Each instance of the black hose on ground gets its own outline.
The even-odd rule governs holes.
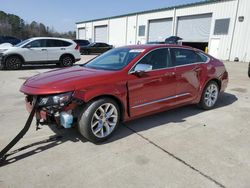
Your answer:
[[[36,105],[37,107],[36,99],[35,99],[33,108],[26,122],[24,127],[14,139],[0,152],[0,161],[5,160],[7,152],[15,145],[16,145],[17,142],[26,134],[30,127],[34,116],[36,111]]]

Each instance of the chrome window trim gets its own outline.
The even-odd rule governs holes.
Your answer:
[[[134,70],[134,68],[141,60],[142,59],[147,55],[152,52],[159,49],[168,49],[168,50],[170,54],[170,49],[177,48],[182,49],[189,50],[193,51],[197,53],[202,53],[202,55],[206,56],[207,57],[207,61],[205,62],[190,63],[188,64],[175,66],[177,65],[175,65],[171,67],[169,67],[158,69],[151,70],[149,71],[145,71],[148,72],[163,70],[167,70],[172,68],[181,67],[192,65],[202,64],[206,64],[211,60],[210,57],[209,57],[205,54],[201,52],[198,51],[198,52],[194,50],[183,47],[178,46],[176,47],[162,47],[150,50],[150,51],[145,54],[138,60],[137,61],[130,69],[128,72],[128,74],[132,74],[136,71],[132,71],[133,68]]]
[[[131,107],[133,109],[142,107],[153,104],[160,102],[161,102],[173,99],[184,96],[191,94],[189,93],[183,93],[181,94],[180,94],[164,98],[149,102],[141,104]]]

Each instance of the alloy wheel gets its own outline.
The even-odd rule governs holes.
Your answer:
[[[98,107],[96,111],[94,113],[91,122],[91,129],[94,135],[99,138],[103,138],[106,137],[112,133],[117,124],[118,120],[118,111],[114,105],[110,103],[105,103]]]
[[[19,58],[15,57],[11,57],[6,60],[6,65],[7,69],[16,70],[20,68],[21,64],[21,60]]]
[[[62,62],[63,66],[68,67],[68,66],[72,66],[73,62],[72,58],[68,56],[67,56],[63,58]]]
[[[217,85],[213,84],[210,84],[207,88],[205,92],[205,96],[204,100],[206,101],[204,101],[207,106],[210,107],[214,106],[216,102],[218,97],[218,93],[219,93]]]

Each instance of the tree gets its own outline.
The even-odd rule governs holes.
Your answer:
[[[13,36],[22,39],[27,39],[27,38],[43,36],[46,37],[46,36],[61,37],[73,39],[77,36],[76,35],[75,31],[71,31],[63,33],[56,32],[53,27],[51,28],[47,26],[46,27],[43,23],[39,23],[33,20],[30,24],[25,22],[25,21],[18,16],[13,14],[8,14],[2,11],[0,11],[0,35],[11,36]]]

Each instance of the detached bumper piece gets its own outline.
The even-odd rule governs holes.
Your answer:
[[[34,101],[35,103],[31,112],[26,122],[24,127],[14,139],[0,152],[0,162],[4,161],[6,159],[6,155],[9,150],[18,143],[19,140],[26,134],[30,127],[34,116],[36,111],[37,103],[38,102]]]

